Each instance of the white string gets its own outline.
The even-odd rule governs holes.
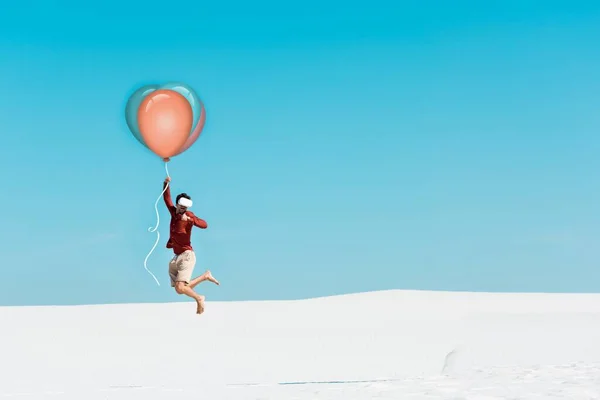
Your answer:
[[[158,230],[157,230],[159,226],[160,220],[158,209],[158,203],[163,196],[169,185],[168,181],[164,189],[161,194],[157,199],[155,203],[155,209],[157,220],[157,224],[153,229],[152,227],[148,228],[148,232],[157,232],[157,237],[153,247],[147,255],[144,261],[144,267],[149,274],[153,277],[159,287],[161,285],[155,275],[147,268],[147,261],[149,257],[152,253],[158,244],[160,239],[160,234]],[[167,162],[165,162],[165,168],[167,176],[170,178]]]

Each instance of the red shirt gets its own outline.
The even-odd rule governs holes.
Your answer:
[[[164,195],[164,201],[171,215],[170,230],[170,236],[166,246],[168,248],[172,248],[176,255],[180,254],[187,250],[193,250],[191,243],[191,234],[193,226],[203,229],[207,229],[207,222],[197,217],[190,211],[180,214],[176,213],[176,208],[171,199],[170,186],[166,188]],[[182,220],[183,215],[187,215],[188,219],[187,221]],[[165,185],[164,183],[163,190]]]

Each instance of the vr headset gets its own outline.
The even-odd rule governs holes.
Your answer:
[[[192,207],[193,203],[192,200],[188,199],[184,197],[181,197],[178,201],[178,205],[180,205],[186,208],[188,208]]]

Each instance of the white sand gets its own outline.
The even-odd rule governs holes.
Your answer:
[[[194,400],[241,399],[344,399],[541,399],[560,398],[573,400],[600,398],[600,295],[534,294],[488,294],[398,291],[386,291],[288,302],[208,302],[205,314],[197,317],[194,303],[110,305],[66,307],[0,307],[0,398],[93,400],[98,399]]]

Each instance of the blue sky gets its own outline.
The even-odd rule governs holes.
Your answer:
[[[205,131],[193,147],[169,163],[174,194],[185,190],[195,199],[194,212],[208,222],[209,230],[193,232],[198,274],[209,267],[223,286],[198,286],[209,300],[291,299],[381,289],[425,289],[503,291],[598,291],[600,250],[600,4],[596,2],[506,1],[493,6],[479,2],[406,1],[402,2],[201,2],[108,1],[90,6],[37,1],[5,4],[0,13],[0,64],[3,188],[0,198],[0,305],[183,301],[168,287],[168,215],[161,202],[161,241],[148,263],[163,285],[157,286],[142,264],[156,237],[146,229],[155,225],[154,203],[165,175],[162,162],[134,139],[125,126],[123,111],[128,94],[141,84],[182,81],[194,87],[208,109]]]

